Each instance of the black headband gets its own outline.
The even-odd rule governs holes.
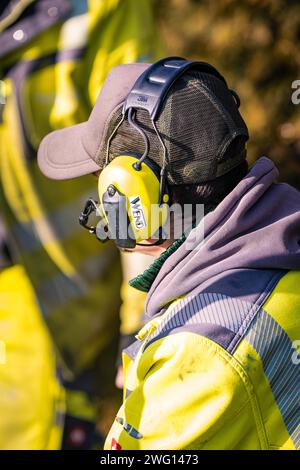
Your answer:
[[[123,116],[129,108],[143,109],[148,111],[153,121],[156,120],[160,109],[169,91],[175,82],[188,70],[193,68],[204,73],[208,73],[215,76],[221,80],[227,85],[223,76],[211,65],[205,62],[199,61],[191,61],[178,57],[170,57],[159,60],[144,71],[136,81],[125,101],[123,108]]]

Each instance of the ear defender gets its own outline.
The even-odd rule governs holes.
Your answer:
[[[116,156],[100,173],[98,184],[98,190],[100,203],[109,228],[110,236],[116,243],[118,247],[124,249],[133,248],[141,242],[152,237],[156,237],[161,238],[160,230],[166,222],[168,217],[168,205],[169,197],[166,188],[163,195],[161,195],[160,189],[160,169],[155,163],[146,158],[140,162],[138,157],[131,155]]]
[[[204,62],[188,61],[179,57],[169,57],[158,61],[145,70],[135,82],[124,103],[122,113],[122,117],[108,139],[106,153],[106,163],[99,177],[98,188],[100,204],[89,198],[79,218],[79,223],[102,242],[112,238],[120,249],[134,248],[137,244],[142,245],[142,241],[152,238],[157,238],[155,246],[163,242],[162,230],[168,219],[168,207],[169,197],[167,189],[166,166],[168,153],[163,139],[156,124],[163,104],[174,83],[186,72],[192,68],[214,75],[226,84],[225,80],[213,66]],[[133,154],[117,156],[109,163],[109,150],[110,144],[118,129],[124,121],[126,116],[130,125],[144,138],[145,148],[144,154],[138,157]],[[149,148],[149,143],[147,135],[134,119],[137,109],[142,109],[148,112],[155,133],[163,151],[162,163],[161,168],[148,158]],[[96,212],[101,221],[95,226],[88,225],[88,219],[92,212]],[[239,103],[238,96],[234,95],[238,107]]]

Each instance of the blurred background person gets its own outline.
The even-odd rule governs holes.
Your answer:
[[[121,273],[118,255],[112,246],[99,247],[77,224],[77,214],[94,184],[89,178],[55,184],[41,175],[37,168],[35,154],[41,138],[50,131],[86,120],[109,69],[121,62],[153,61],[160,56],[173,55],[211,62],[223,73],[242,98],[241,112],[247,121],[252,138],[247,150],[250,165],[262,154],[269,155],[279,168],[281,178],[300,189],[300,107],[292,101],[292,83],[300,77],[299,66],[300,4],[292,0],[220,0],[216,2],[209,0],[89,0],[2,1],[0,7],[0,101],[0,106],[0,209],[6,225],[6,242],[1,244],[0,299],[0,342],[6,342],[6,354],[0,361],[0,448],[58,448],[65,393],[55,375],[56,368],[48,331],[55,343],[56,355],[68,386],[67,398],[69,431],[65,435],[65,446],[86,447],[85,431],[76,419],[81,416],[88,429],[94,429],[94,417],[101,412],[100,427],[105,432],[111,424],[119,397],[103,402],[104,384],[111,383],[115,368],[116,339],[119,323]],[[135,296],[124,281],[121,290],[124,301],[121,310],[123,341],[124,345],[138,326],[143,298]],[[163,55],[159,50],[155,21],[159,26],[159,35],[164,46]],[[131,266],[125,266],[125,277],[132,277]],[[119,369],[117,383],[121,385],[123,372]],[[59,427],[53,426],[54,420],[55,408]],[[136,262],[137,273],[143,270]]]
[[[0,77],[1,83],[0,128],[0,210],[4,223],[1,227],[0,304],[0,339],[5,348],[5,356],[0,365],[0,449],[49,449],[66,448],[85,449],[101,443],[94,424],[100,420],[100,429],[106,426],[102,411],[114,406],[114,400],[107,401],[108,394],[113,394],[112,388],[119,326],[120,292],[122,277],[118,252],[110,242],[104,246],[90,239],[78,223],[76,216],[87,196],[92,196],[93,179],[55,183],[42,176],[36,164],[36,150],[43,136],[53,130],[86,120],[108,71],[117,64],[139,61],[153,61],[159,54],[151,0],[16,0],[0,2]],[[130,341],[133,333],[140,328],[143,309],[144,295],[126,286],[122,287],[121,328],[124,343]],[[133,261],[139,273],[150,261],[140,257]],[[125,272],[135,271],[124,259]],[[120,369],[116,382],[121,386],[122,374]]]

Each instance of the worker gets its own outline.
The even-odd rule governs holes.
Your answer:
[[[52,130],[78,123],[88,116],[109,69],[120,63],[150,60],[158,54],[158,42],[153,19],[151,2],[126,0],[91,1],[63,0],[5,0],[0,7],[0,93],[0,209],[6,228],[6,241],[11,253],[10,264],[1,265],[0,280],[1,303],[0,310],[0,342],[6,345],[6,361],[0,368],[0,398],[0,449],[58,449],[62,443],[61,429],[65,430],[63,447],[76,449],[92,447],[96,437],[96,420],[100,418],[98,403],[107,387],[105,376],[115,371],[115,348],[119,327],[120,292],[122,275],[118,252],[112,243],[101,246],[86,239],[86,234],[73,218],[73,212],[79,210],[87,195],[93,195],[91,178],[56,184],[43,177],[37,167],[36,152],[42,137]],[[122,288],[122,334],[129,339],[141,325],[142,304],[146,295],[138,292],[136,296]],[[135,309],[136,321],[127,321],[127,299],[131,311]],[[142,254],[135,262],[145,266]],[[139,25],[140,16],[144,22],[142,29]],[[110,348],[111,361],[106,360]]]
[[[0,407],[1,413],[0,430],[0,449],[21,449],[25,448],[46,449],[56,449],[60,447],[65,411],[65,392],[56,376],[56,364],[52,341],[41,315],[34,291],[22,265],[14,262],[15,257],[13,248],[9,243],[9,235],[0,220],[0,373]]]
[[[129,283],[142,291],[148,291],[145,314],[148,321],[138,334],[136,342],[123,352],[125,372],[124,400],[106,440],[105,449],[296,449],[300,447],[300,370],[295,359],[294,341],[300,337],[300,193],[290,185],[277,183],[278,171],[270,159],[261,156],[249,170],[246,158],[247,127],[239,111],[240,100],[236,92],[229,88],[224,77],[211,64],[171,57],[150,65],[140,64],[125,65],[113,68],[108,76],[87,123],[48,134],[39,148],[39,166],[46,176],[58,179],[93,173],[99,175],[99,202],[94,202],[100,220],[91,230],[102,241],[111,237],[121,250],[149,253],[155,257],[154,264]],[[188,212],[189,228],[179,229],[186,220],[185,211],[191,206]],[[89,228],[88,217],[80,221]],[[183,209],[175,211],[174,205]]]

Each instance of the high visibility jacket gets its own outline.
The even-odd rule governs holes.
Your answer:
[[[77,218],[87,197],[93,196],[94,180],[90,177],[64,182],[50,181],[41,174],[36,164],[36,150],[42,138],[53,130],[86,120],[110,68],[121,63],[141,60],[150,61],[158,55],[157,38],[152,19],[151,2],[144,0],[93,0],[87,1],[67,0],[18,0],[11,12],[0,18],[0,211],[4,218],[18,270],[1,271],[10,280],[0,286],[1,296],[5,295],[5,315],[0,316],[0,341],[6,342],[3,323],[11,314],[15,340],[6,345],[6,356],[22,354],[23,340],[30,344],[39,338],[40,350],[49,351],[48,342],[41,319],[34,321],[34,328],[21,320],[21,315],[36,317],[39,308],[55,342],[56,348],[69,372],[76,374],[88,366],[116,333],[119,325],[121,273],[118,253],[113,244],[102,245],[91,237],[78,225]],[[10,386],[15,390],[15,408],[24,408],[40,401],[34,392],[44,390],[45,379],[36,361],[37,348],[31,347],[32,358],[26,357],[31,369],[31,378],[35,385],[23,381],[20,373],[25,367],[12,367],[7,375],[6,367],[0,368],[0,381],[8,390]],[[23,426],[19,418],[27,413],[16,413],[10,423],[15,427],[16,441],[7,430],[11,408],[7,407],[7,419],[2,419],[4,411],[0,402],[0,448],[47,448],[46,437],[32,432],[32,426],[36,430],[37,422],[26,420],[28,438],[21,439]],[[23,285],[26,309],[18,314],[14,297],[16,292],[7,286],[17,286],[21,277]],[[33,287],[38,303],[29,302],[25,290]],[[54,366],[44,368],[48,381],[55,381]],[[53,409],[53,397],[44,393],[44,408]],[[41,414],[42,428],[49,433],[48,423]],[[21,392],[24,399],[17,405],[17,398]],[[124,303],[123,312],[131,313]],[[52,351],[48,358],[48,363],[53,360]],[[24,304],[18,300],[18,309]]]
[[[32,287],[22,266],[16,265],[0,271],[0,417],[0,450],[17,449],[58,449],[60,445],[64,410],[64,392],[56,378],[56,371],[55,357],[48,331],[41,317]]]
[[[136,344],[124,352],[123,359],[125,367],[126,385],[123,404],[107,438],[105,449],[300,449],[299,401],[300,395],[300,360],[299,349],[300,327],[299,319],[300,305],[300,295],[299,291],[300,271],[248,270],[232,274],[215,292],[202,293],[175,301],[162,316],[153,319],[139,332]],[[242,284],[244,299],[239,290]]]
[[[72,371],[79,371],[88,364],[110,339],[118,326],[119,294],[121,277],[118,254],[113,244],[102,245],[87,234],[78,224],[78,215],[87,197],[92,196],[96,186],[91,176],[71,181],[55,182],[47,179],[39,171],[36,161],[36,150],[41,138],[52,130],[86,120],[108,71],[111,67],[120,63],[141,60],[151,60],[157,54],[156,37],[152,22],[151,3],[147,1],[118,0],[81,2],[75,1],[40,1],[34,14],[21,17],[14,27],[15,15],[4,19],[0,23],[4,30],[0,38],[0,77],[5,104],[1,107],[0,140],[0,210],[4,215],[7,228],[35,290],[41,309],[62,357]],[[139,26],[143,17],[143,28]],[[20,1],[20,5],[29,3]],[[31,2],[31,9],[36,2]]]

